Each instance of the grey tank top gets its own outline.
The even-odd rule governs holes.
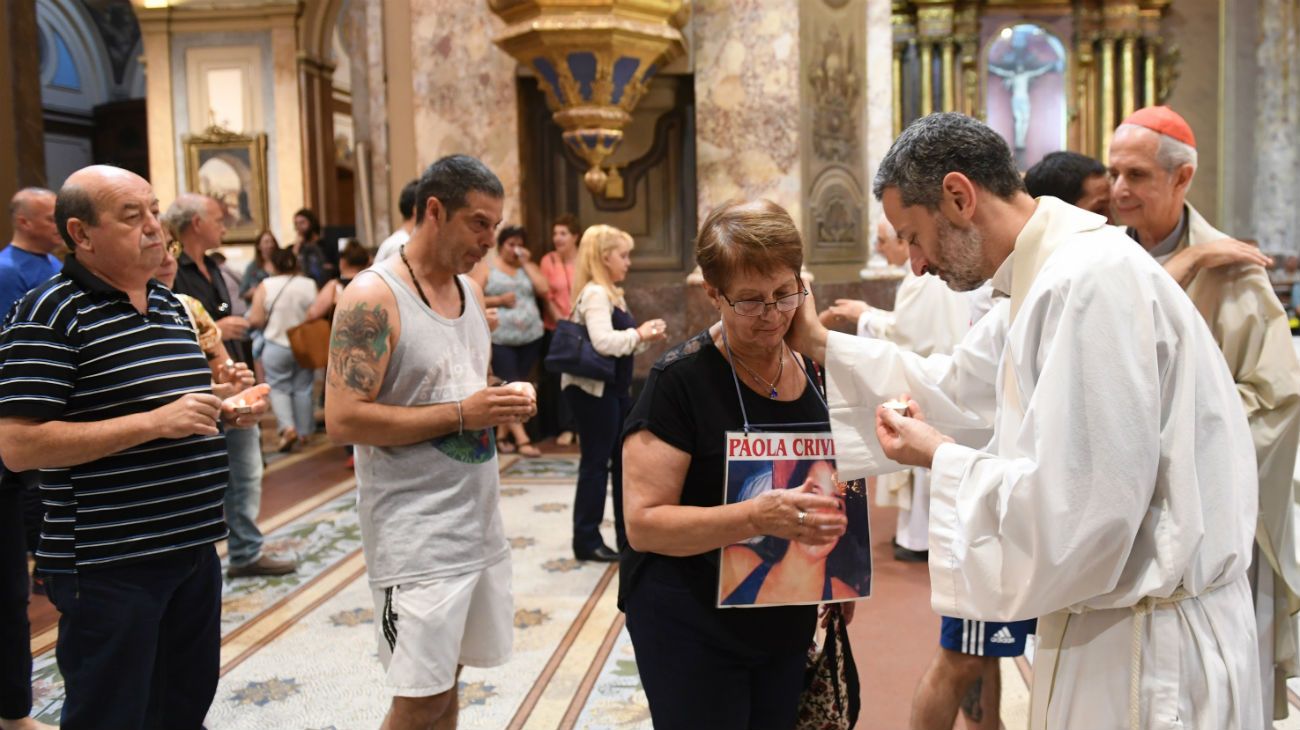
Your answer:
[[[363,545],[370,584],[377,588],[460,575],[485,568],[509,555],[500,514],[498,465],[492,429],[443,436],[412,445],[396,447],[356,446],[356,474]],[[382,264],[367,270],[381,277],[394,294],[400,319],[400,336],[389,361],[376,402],[400,406],[415,406],[460,401],[485,387],[491,348],[488,324],[465,276],[456,277],[465,298],[464,312],[455,319],[445,318],[426,307],[411,290]]]

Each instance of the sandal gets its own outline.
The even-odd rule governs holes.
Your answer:
[[[558,446],[570,446],[574,441],[574,433],[570,431],[562,431],[555,440]]]
[[[542,453],[530,440],[522,443],[518,444],[518,451],[521,456],[528,458],[537,458],[543,455]]]
[[[294,427],[290,426],[280,430],[280,439],[278,443],[277,450],[282,453],[288,453],[292,451],[296,442],[298,441],[298,435]]]
[[[516,445],[510,441],[502,439],[497,441],[497,451],[504,454],[511,454],[516,452]]]

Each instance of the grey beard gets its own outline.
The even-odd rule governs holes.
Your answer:
[[[983,237],[977,228],[959,229],[940,216],[936,218],[939,252],[942,259],[940,275],[950,289],[960,292],[971,291],[981,286],[988,278],[982,274],[982,249]]]

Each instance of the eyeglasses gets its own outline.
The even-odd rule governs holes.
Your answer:
[[[765,313],[767,307],[774,307],[779,312],[790,312],[799,308],[804,301],[804,297],[808,294],[807,290],[803,290],[777,298],[773,301],[747,300],[733,302],[725,293],[721,295],[739,316],[760,317]]]

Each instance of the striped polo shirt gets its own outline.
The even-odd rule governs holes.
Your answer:
[[[61,273],[31,291],[9,313],[0,336],[0,416],[40,421],[97,422],[150,411],[190,393],[211,393],[211,373],[182,305],[170,291],[154,280],[147,285],[147,312],[142,315],[122,293],[69,256]],[[140,559],[218,541],[227,535],[222,503],[227,481],[227,456],[224,435],[155,440],[78,466],[41,471],[41,490],[46,511],[37,556],[38,569],[51,573],[73,573],[79,570]]]

